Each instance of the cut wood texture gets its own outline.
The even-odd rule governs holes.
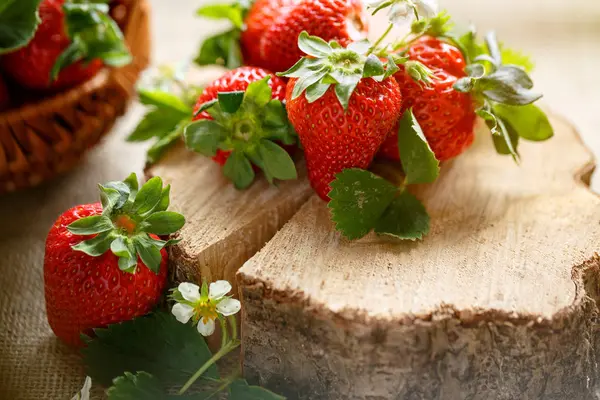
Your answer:
[[[305,178],[305,168],[299,167],[300,180],[280,182],[277,187],[270,185],[261,175],[257,175],[257,180],[249,189],[242,191],[238,190],[223,176],[220,166],[210,159],[187,150],[182,143],[174,148],[157,164],[145,170],[147,177],[160,176],[166,183],[171,184],[171,209],[185,215],[186,223],[180,232],[183,241],[170,248],[170,260],[176,281],[192,281],[201,282],[203,277],[209,281],[225,279],[235,284],[235,275],[240,266],[260,249],[294,214],[310,196],[312,192]]]
[[[424,200],[432,218],[431,233],[421,242],[403,242],[372,236],[351,243],[333,230],[326,204],[313,196],[258,254],[245,263],[237,275],[242,303],[243,364],[245,376],[293,399],[557,399],[592,399],[597,391],[599,351],[598,312],[600,258],[595,253],[600,245],[600,200],[586,185],[593,168],[593,159],[570,124],[554,116],[555,138],[542,144],[521,143],[522,164],[518,166],[509,158],[495,155],[489,132],[479,132],[473,148],[444,168],[437,184],[416,188],[415,193]]]

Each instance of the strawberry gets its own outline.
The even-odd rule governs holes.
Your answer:
[[[237,188],[242,189],[250,185],[254,179],[256,169],[262,169],[269,181],[276,179],[295,179],[297,175],[293,161],[285,149],[280,147],[296,143],[292,129],[288,122],[282,102],[285,97],[285,83],[282,79],[263,69],[255,67],[242,67],[229,71],[206,87],[198,99],[194,111],[194,122],[185,129],[184,135],[187,147],[204,155],[212,157],[214,161],[223,166],[223,173],[231,180]]]
[[[182,215],[168,211],[170,186],[163,187],[161,178],[154,177],[138,190],[137,177],[133,173],[124,182],[112,182],[100,186],[102,203],[87,204],[74,207],[62,214],[51,228],[46,241],[44,263],[44,278],[47,315],[50,326],[56,335],[68,344],[75,346],[82,345],[80,333],[90,334],[92,329],[124,321],[149,312],[159,300],[165,287],[167,274],[167,254],[164,247],[176,242],[160,240],[157,235],[168,235],[180,229],[185,221]]]
[[[0,78],[0,111],[4,110],[8,108],[10,104],[10,97],[8,89],[1,75]]]
[[[108,5],[101,2],[82,3],[74,0],[43,0],[39,8],[40,24],[32,40],[24,47],[2,56],[0,63],[7,74],[22,86],[40,90],[58,90],[76,85],[93,77],[103,65],[118,66],[127,65],[132,59],[125,46],[120,29],[108,15],[109,10]]]
[[[296,131],[304,148],[310,182],[317,194],[327,202],[331,184],[336,174],[347,168],[367,168],[391,129],[399,118],[402,100],[400,88],[391,75],[397,68],[394,64],[386,71],[377,57],[365,54],[370,46],[364,42],[352,43],[345,49],[335,42],[328,43],[303,31],[298,40],[298,46],[309,55],[281,75],[291,78],[288,84],[286,96],[286,105],[288,116]]]
[[[431,77],[426,85],[422,82],[415,82],[411,68],[414,64],[407,63],[407,67],[402,67],[394,76],[401,88],[403,100],[402,113],[411,108],[438,160],[443,161],[456,157],[468,148],[473,141],[473,129],[475,118],[474,108],[470,94],[457,92],[454,87],[458,79],[465,76],[465,62],[461,52],[456,48],[433,37],[424,37],[409,47],[407,54],[410,60],[419,62],[431,70]],[[397,125],[392,131],[381,148],[379,155],[394,160],[399,160],[399,154],[397,144]]]
[[[280,15],[286,12],[287,7],[293,4],[293,0],[257,0],[249,11],[244,21],[245,25],[245,29],[241,32],[240,41],[245,64],[258,66],[265,65],[260,54],[260,44],[263,35]]]
[[[367,33],[367,25],[361,2],[357,0],[301,0],[286,8],[270,25],[262,37],[260,43],[260,66],[276,72],[287,70],[304,55],[297,45],[298,37],[302,31],[306,31],[311,35],[318,36],[326,41],[335,40],[344,45],[365,38]]]

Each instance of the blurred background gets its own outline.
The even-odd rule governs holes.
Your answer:
[[[7,281],[16,281],[18,289],[29,292],[26,300],[0,311],[0,343],[11,343],[11,351],[0,355],[0,398],[17,399],[68,398],[82,385],[84,375],[78,357],[55,339],[47,325],[44,310],[42,268],[44,240],[49,227],[61,212],[76,204],[96,201],[96,183],[125,178],[132,170],[141,174],[144,164],[146,146],[124,142],[124,137],[138,124],[143,108],[134,104],[127,115],[116,126],[113,133],[91,152],[81,165],[72,172],[48,184],[28,191],[0,197],[0,218],[3,228],[0,233],[0,288],[8,286]],[[538,90],[545,94],[543,104],[573,123],[596,156],[600,156],[600,24],[600,0],[442,0],[441,5],[461,24],[472,22],[483,32],[494,28],[503,42],[532,56],[537,65],[533,76]],[[194,55],[201,39],[226,26],[217,23],[196,18],[193,11],[204,2],[197,0],[151,0],[153,29],[154,65],[177,62]],[[371,35],[376,38],[387,25],[382,14],[380,22],[372,21]],[[19,294],[0,290],[0,303],[11,303]],[[45,392],[48,386],[63,389],[61,396]],[[595,190],[600,190],[600,177],[597,173],[593,180]],[[548,160],[549,166],[561,160]],[[30,380],[38,383],[35,387],[29,384]]]

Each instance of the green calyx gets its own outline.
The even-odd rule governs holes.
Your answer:
[[[105,65],[118,67],[129,64],[133,60],[124,40],[123,34],[117,24],[109,15],[109,7],[105,1],[69,0],[62,5],[65,15],[66,31],[72,42],[57,59],[50,74],[50,82],[55,81],[61,70],[79,61],[86,63],[96,59],[102,60]]]
[[[208,102],[201,106],[198,113],[206,111],[213,119],[204,119],[193,122],[184,129],[185,144],[189,149],[209,157],[215,156],[218,150],[231,152],[223,168],[224,175],[230,179],[238,189],[245,189],[253,182],[255,175],[252,164],[261,169],[270,183],[275,179],[282,180],[297,179],[297,172],[292,158],[278,143],[289,145],[296,143],[295,133],[289,121],[283,104],[278,99],[272,99],[272,90],[268,83],[270,76],[261,80],[252,82],[245,91],[222,92],[218,94],[218,99]]]
[[[72,233],[78,235],[97,235],[92,238],[76,244],[71,248],[95,257],[103,254],[110,249],[118,258],[118,265],[121,270],[134,273],[137,263],[138,255],[147,268],[158,274],[162,258],[160,251],[166,246],[176,243],[180,240],[171,240],[165,241],[152,238],[148,234],[161,235],[169,235],[178,231],[185,224],[185,218],[181,214],[167,210],[169,203],[170,184],[164,187],[160,177],[155,177],[151,179],[138,189],[137,175],[133,173],[123,181],[110,182],[104,185],[99,185],[100,195],[103,210],[102,214],[83,218],[73,222],[66,228]]]
[[[298,37],[298,47],[310,57],[304,57],[288,70],[277,75],[292,78],[298,78],[292,93],[292,100],[304,93],[307,100],[310,104],[322,97],[332,85],[335,89],[335,93],[339,101],[346,110],[348,107],[351,95],[362,78],[371,78],[378,81],[382,81],[395,73],[398,69],[393,57],[388,57],[388,62],[385,66],[376,55],[372,54],[372,45],[366,40],[352,43],[346,48],[341,47],[336,41],[327,42],[318,37],[309,35],[305,30]]]
[[[483,118],[492,133],[496,150],[501,154],[510,154],[518,162],[519,156],[517,147],[520,138],[537,141],[547,140],[553,136],[553,129],[545,113],[533,104],[543,96],[533,91],[533,82],[523,66],[503,63],[504,54],[512,55],[515,60],[517,53],[503,51],[497,41],[494,32],[489,33],[485,38],[485,46],[479,45],[476,41],[476,33],[472,30],[460,38],[461,47],[467,59],[473,62],[466,67],[467,76],[458,80],[454,85],[454,89],[460,92],[471,94],[477,107],[476,111],[479,116]],[[524,59],[521,55],[520,60]]]

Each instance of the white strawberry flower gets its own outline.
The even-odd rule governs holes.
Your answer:
[[[417,14],[419,19],[422,18],[428,19],[437,15],[438,9],[438,5],[436,0],[367,0],[367,7],[375,10],[374,13],[383,9],[388,9],[388,17],[390,22],[396,25],[404,25],[408,21],[412,20]]]
[[[215,329],[215,320],[220,317],[225,317],[233,315],[240,311],[241,305],[239,301],[226,295],[231,291],[232,287],[228,281],[220,280],[207,285],[205,281],[201,287],[193,283],[185,282],[181,283],[171,297],[178,302],[172,307],[172,313],[178,321],[185,324],[191,319],[197,326],[198,332],[204,336],[211,336]]]

